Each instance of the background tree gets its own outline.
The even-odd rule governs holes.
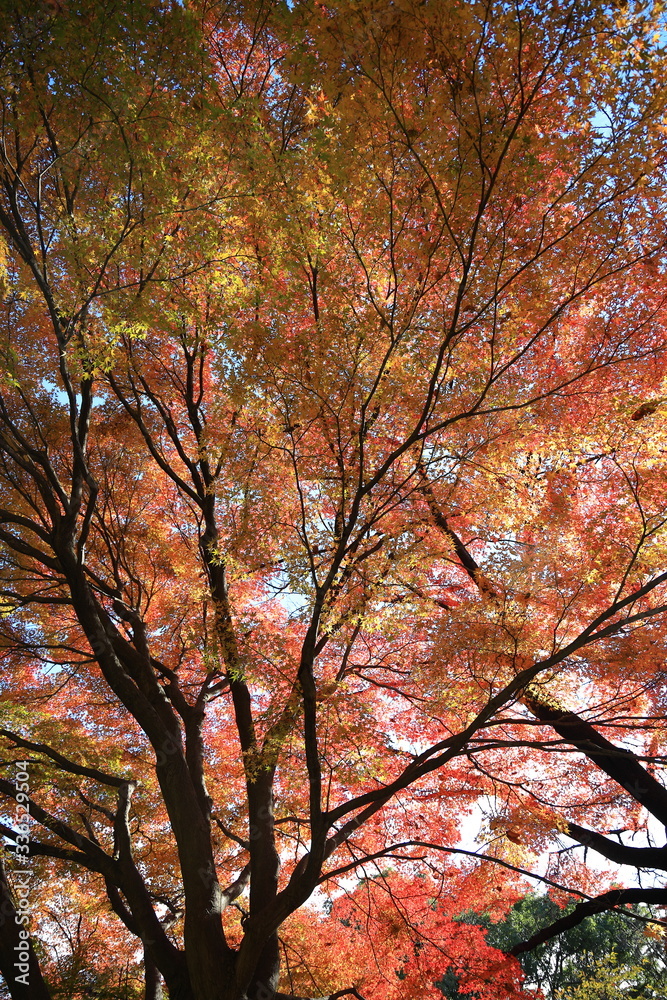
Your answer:
[[[612,997],[658,998],[664,995],[666,976],[663,926],[647,906],[630,907],[630,912],[605,912],[586,918],[573,927],[521,956],[521,963],[525,976],[524,987],[542,991],[546,1000],[565,1000],[596,995],[596,984],[604,986]],[[518,943],[525,940],[561,916],[561,908],[546,895],[531,894],[518,901],[504,919],[494,922],[485,914],[465,913],[458,918],[464,922],[485,927],[487,944],[507,953]],[[453,998],[462,996],[451,969],[440,986],[445,996]],[[572,911],[576,904],[573,900],[566,909]]]
[[[52,920],[61,886],[75,883],[77,910],[99,926],[122,969],[142,946],[147,1000],[166,988],[172,1000],[270,1000],[309,991],[332,996],[442,996],[434,983],[451,966],[462,987],[489,1000],[521,993],[519,963],[462,935],[447,911],[507,909],[524,890],[519,878],[558,837],[569,838],[539,877],[584,899],[573,911],[514,949],[516,955],[590,914],[627,902],[667,903],[667,891],[630,876],[618,890],[572,844],[637,870],[665,871],[665,852],[653,822],[667,823],[667,794],[657,772],[664,759],[665,534],[664,79],[660,3],[600,9],[597,3],[340,3],[119,4],[2,4],[0,220],[4,240],[0,444],[2,834],[12,869],[4,880],[0,966],[13,998],[49,996],[62,982]],[[30,764],[33,945],[31,990],[14,980],[11,962],[19,860],[17,765]],[[305,904],[317,889],[350,924],[355,955],[311,964],[333,920]],[[460,824],[475,807],[484,808],[489,842],[481,857],[459,848]],[[91,977],[101,979],[107,956],[86,945]]]

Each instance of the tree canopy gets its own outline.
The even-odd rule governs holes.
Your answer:
[[[12,1000],[97,996],[127,1000],[287,1000],[300,997],[439,998],[443,974],[480,1000],[527,997],[517,957],[592,915],[628,904],[667,905],[665,747],[667,598],[665,185],[667,114],[663,3],[530,0],[245,0],[93,3],[89,0],[6,0],[0,6],[0,620],[1,972]],[[581,900],[505,951],[455,917],[471,908],[499,921],[526,891],[527,877],[546,883],[554,903]]]

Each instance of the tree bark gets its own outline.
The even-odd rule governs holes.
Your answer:
[[[17,910],[2,858],[0,856],[0,971],[6,982],[13,1000],[52,1000],[51,995],[42,976],[41,970],[29,936],[27,923],[28,913],[23,907]],[[19,873],[17,881],[25,882],[21,875],[28,874],[27,869],[25,873]],[[26,878],[25,883],[27,888],[28,882]]]
[[[575,747],[598,767],[613,779],[662,823],[667,827],[667,789],[645,769],[630,751],[617,747],[598,732],[591,724],[572,712],[545,704],[531,694],[524,697],[525,704],[540,721],[552,727],[566,742]]]
[[[159,972],[157,968],[148,955],[144,951],[144,969],[145,989],[144,1000],[163,1000],[163,996],[162,981]]]

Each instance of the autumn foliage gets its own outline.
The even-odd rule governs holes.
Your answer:
[[[665,755],[667,595],[667,378],[665,189],[667,101],[662,3],[382,0],[97,3],[9,1],[0,5],[1,142],[0,147],[0,710],[1,972],[13,1000],[87,996],[183,1000],[263,1000],[329,996],[387,1000],[441,997],[445,975],[478,1000],[527,997],[517,956],[591,914],[637,902],[665,907]],[[582,901],[506,955],[459,915],[472,909],[498,921],[537,881],[560,903]],[[30,950],[25,977],[14,970],[25,860],[30,870]],[[30,857],[22,856],[17,807],[29,795]],[[29,791],[16,782],[25,761]]]

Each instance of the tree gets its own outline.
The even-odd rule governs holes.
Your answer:
[[[647,998],[664,996],[666,975],[663,928],[646,906],[635,906],[628,912],[605,912],[588,917],[570,929],[522,955],[521,964],[526,977],[524,985],[542,991],[547,1000],[565,1000],[595,996],[595,983],[615,990],[614,997],[638,997]],[[515,904],[504,919],[494,922],[486,914],[464,913],[460,918],[463,922],[485,927],[487,944],[506,952],[561,916],[561,908],[546,895],[529,894]],[[451,971],[441,986],[446,997],[455,998],[461,995]],[[577,902],[573,901],[565,908],[571,912]]]
[[[667,823],[667,793],[656,771],[664,759],[665,539],[665,104],[662,5],[530,2],[281,2],[68,4],[9,1],[1,6],[3,307],[0,417],[3,860],[0,968],[13,999],[55,996],[85,957],[91,984],[109,983],[107,960],[132,970],[141,946],[147,1000],[167,989],[170,1000],[284,1000],[302,990],[333,996],[441,996],[435,984],[448,966],[488,1000],[522,992],[518,962],[491,949],[474,956],[437,900],[505,912],[524,890],[521,873],[531,871],[584,902],[514,952],[596,912],[630,902],[667,903],[667,891],[629,876],[620,888],[585,862],[591,852],[639,871],[665,871],[665,852],[646,816]],[[483,853],[460,849],[460,824],[476,807],[485,809],[490,841]],[[11,962],[23,925],[27,835],[32,939],[22,945],[29,985]],[[73,883],[81,919],[53,928],[59,900]],[[307,903],[318,889],[341,920]],[[565,836],[546,871],[536,857]],[[53,953],[58,934],[71,942],[65,956]],[[385,961],[368,967],[369,941]]]

